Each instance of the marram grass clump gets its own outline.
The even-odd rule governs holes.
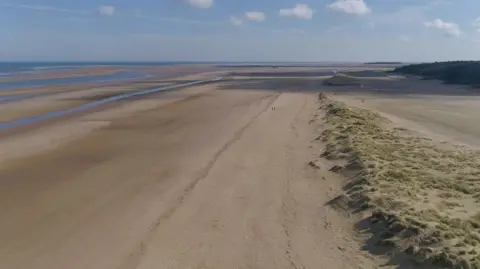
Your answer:
[[[328,127],[318,138],[327,144],[322,157],[334,160],[341,160],[346,164],[339,171],[349,178],[346,188],[350,206],[360,210],[371,210],[372,214],[369,220],[379,246],[401,249],[417,261],[429,263],[443,268],[480,268],[480,152],[464,147],[437,142],[429,138],[422,137],[404,128],[395,127],[393,123],[377,114],[367,110],[349,107],[342,103],[330,100],[323,94],[319,94],[320,105],[325,115],[324,119]]]

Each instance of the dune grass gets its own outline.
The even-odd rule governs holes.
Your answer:
[[[391,122],[375,113],[363,109],[348,107],[341,103],[330,100],[321,93],[320,98],[321,108],[325,115],[325,121],[328,127],[319,138],[326,143],[326,149],[322,156],[334,160],[342,160],[346,165],[339,171],[349,178],[346,190],[349,204],[359,210],[369,210],[373,213],[368,219],[378,240],[377,245],[395,247],[410,255],[415,261],[428,263],[447,268],[480,268],[480,152],[460,146],[437,142],[429,138],[421,137],[407,129],[395,127]]]

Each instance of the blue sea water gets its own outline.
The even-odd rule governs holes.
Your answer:
[[[133,69],[134,67],[143,66],[159,66],[185,64],[189,62],[0,62],[0,78],[6,78],[29,74],[36,74],[44,72],[50,72],[54,70],[65,70],[86,67],[112,66],[127,67],[132,67],[132,70],[119,71],[111,74],[103,75],[96,75],[59,78],[34,79],[5,82],[0,82],[0,91],[11,90],[26,88],[52,86],[86,83],[111,82],[137,79],[149,77],[149,74],[143,73]]]
[[[141,90],[122,94],[95,101],[72,108],[64,110],[50,112],[43,114],[31,117],[25,117],[17,119],[12,121],[4,122],[0,122],[0,130],[8,129],[11,128],[27,124],[41,121],[70,114],[105,104],[138,96],[179,88],[197,85],[205,83],[215,82],[220,81],[223,77],[218,77],[211,80],[200,81],[196,81],[173,85],[157,88]]]
[[[42,72],[54,70],[72,69],[76,68],[94,66],[132,66],[130,67],[139,66],[161,66],[170,65],[193,64],[209,64],[229,67],[230,66],[268,66],[317,66],[347,64],[345,63],[309,62],[247,62],[209,61],[198,62],[188,61],[170,61],[148,62],[124,62],[120,61],[112,62],[38,62],[34,61],[30,62],[0,62],[0,78],[3,76],[9,76],[17,74],[37,72]]]
[[[0,62],[0,76],[7,76],[11,75],[27,73],[42,72],[54,70],[61,70],[78,68],[82,67],[99,66],[161,66],[168,65],[189,64],[194,62]]]
[[[35,74],[49,72],[56,70],[65,70],[85,67],[112,66],[127,67],[125,71],[120,71],[115,73],[104,75],[96,75],[76,77],[41,79],[34,79],[6,82],[0,82],[0,91],[37,87],[54,86],[74,84],[85,83],[109,82],[145,78],[149,76],[149,74],[139,72],[135,67],[146,66],[159,66],[189,64],[207,64],[216,65],[220,67],[245,66],[306,66],[310,66],[314,63],[283,63],[279,62],[275,63],[259,62],[254,63],[250,62],[186,62],[188,61],[178,62],[165,61],[159,62],[65,62],[35,62],[0,62],[0,78],[8,78],[28,74]],[[15,97],[13,100],[20,97]]]
[[[140,72],[126,70],[128,71],[120,71],[109,74],[103,75],[96,75],[82,76],[59,78],[38,79],[28,80],[11,81],[5,82],[0,82],[0,91],[20,89],[36,87],[54,86],[75,84],[88,83],[93,83],[110,82],[130,80],[136,79],[145,78],[149,77],[151,75]]]

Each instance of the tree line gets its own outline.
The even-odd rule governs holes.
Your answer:
[[[396,68],[393,72],[398,73],[421,76],[426,79],[438,79],[444,81],[445,83],[456,84],[472,85],[476,86],[480,85],[480,61],[450,61],[448,62],[440,62],[416,64],[412,64]]]

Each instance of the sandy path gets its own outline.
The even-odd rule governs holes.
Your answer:
[[[121,117],[107,111],[98,115],[55,127],[51,132],[62,133],[62,129],[98,121],[104,125],[74,141],[42,153],[3,162],[4,167],[0,172],[0,268],[39,269],[184,268],[376,268],[372,260],[359,251],[359,246],[351,237],[351,224],[342,216],[325,205],[342,186],[336,177],[326,172],[329,164],[321,164],[321,169],[315,170],[306,164],[320,151],[311,141],[315,136],[314,127],[308,123],[317,109],[316,96],[312,94],[204,89],[179,100],[145,110],[134,110]],[[46,126],[38,133],[39,139],[50,136]],[[164,102],[152,96],[148,102]],[[34,131],[28,139],[37,139]]]

